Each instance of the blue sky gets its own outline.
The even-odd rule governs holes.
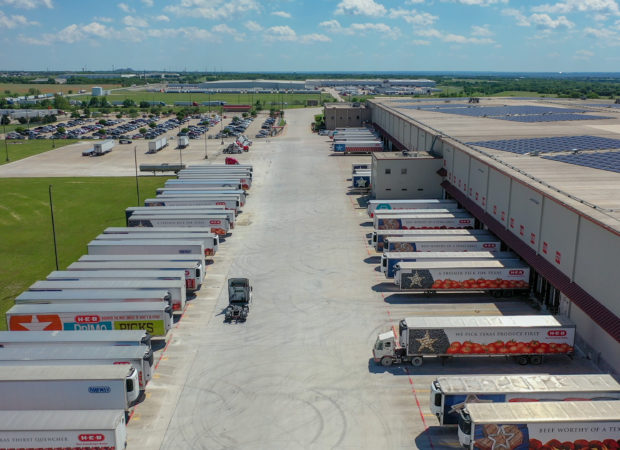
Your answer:
[[[0,0],[0,70],[109,70],[122,67],[147,70],[302,71],[434,71],[438,70],[608,72],[620,72],[620,8],[616,0],[272,0],[123,0]]]

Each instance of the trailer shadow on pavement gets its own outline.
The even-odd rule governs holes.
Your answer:
[[[381,261],[381,256],[379,255],[375,255],[377,256],[370,256],[364,259],[363,261],[368,264],[379,264]]]
[[[398,288],[396,286],[393,282],[382,282],[376,284],[372,286],[372,290],[375,292],[397,292]]]
[[[406,371],[402,365],[396,365],[385,367],[380,364],[375,362],[372,358],[369,358],[368,363],[368,367],[369,373],[376,374],[380,374],[389,373],[393,375],[408,375],[407,371]]]
[[[430,427],[417,436],[414,443],[415,448],[424,450],[431,449],[435,450],[440,449],[448,449],[461,448],[458,442],[458,435],[456,427],[428,426]]]
[[[372,227],[374,226],[372,221],[368,221],[360,223],[360,226],[363,227]]]

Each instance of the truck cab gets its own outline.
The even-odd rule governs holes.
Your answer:
[[[381,363],[382,366],[391,366],[395,361],[397,342],[394,330],[391,330],[387,332],[379,334],[375,343],[373,350],[373,358],[376,363]]]
[[[470,417],[466,411],[461,411],[458,421],[458,436],[459,442],[463,448],[470,448],[472,440],[472,423]]]

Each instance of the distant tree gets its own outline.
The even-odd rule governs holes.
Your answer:
[[[148,126],[151,128],[155,128],[157,126],[155,122],[149,122]]]
[[[4,113],[0,119],[0,125],[6,125],[10,124],[11,121],[8,115]]]
[[[183,133],[187,133],[189,132],[189,128],[182,128],[181,131]]]
[[[83,111],[83,115],[87,118],[91,117],[91,112],[89,108],[84,108]]]
[[[128,108],[135,107],[136,105],[134,100],[128,98],[123,100],[123,107]]]
[[[71,113],[71,118],[79,118],[80,116],[79,111],[77,110],[73,110]]]
[[[28,90],[28,94],[31,95],[37,95],[41,94],[41,91],[39,89],[35,88],[29,88]]]
[[[121,119],[123,116],[123,114],[121,113],[117,113],[116,116],[117,119]]]
[[[19,123],[21,124],[25,124],[29,121],[24,117],[21,117],[19,118],[18,119]]]
[[[64,127],[57,127],[56,129],[57,133],[61,134],[65,134],[66,130]]]
[[[99,98],[99,104],[101,107],[105,107],[109,105],[109,103],[106,97],[104,96]]]
[[[147,128],[143,127],[139,129],[139,131],[141,134],[145,134],[148,131]]]
[[[68,90],[68,94],[73,94],[73,90]]]
[[[88,106],[93,107],[98,107],[100,103],[98,97],[91,97],[89,101]]]
[[[139,106],[142,109],[146,109],[150,107],[151,106],[149,102],[147,101],[140,101]]]
[[[4,90],[4,94],[9,95],[11,94],[11,91],[7,89],[8,90]]]
[[[97,122],[100,124],[105,126],[106,124],[107,126],[107,120],[103,119],[101,119]]]
[[[54,78],[50,77],[49,79],[48,77],[48,83],[51,84],[56,84],[56,82]]]
[[[28,131],[27,130],[27,129],[23,127],[16,127],[15,130],[15,132],[22,134]]]
[[[54,96],[53,104],[54,108],[59,109],[67,109],[71,106],[70,105],[69,101],[65,97],[57,95]]]

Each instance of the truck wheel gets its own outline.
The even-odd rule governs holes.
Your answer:
[[[517,363],[520,365],[527,365],[529,361],[527,356],[522,355],[517,357],[516,356]]]
[[[423,357],[419,356],[418,356],[411,358],[411,364],[415,367],[419,367],[423,365]]]
[[[541,364],[543,359],[541,355],[533,355],[529,357],[529,362],[534,365],[539,365]]]
[[[385,367],[387,367],[391,366],[393,362],[392,358],[388,356],[384,356],[381,360],[381,365]]]

